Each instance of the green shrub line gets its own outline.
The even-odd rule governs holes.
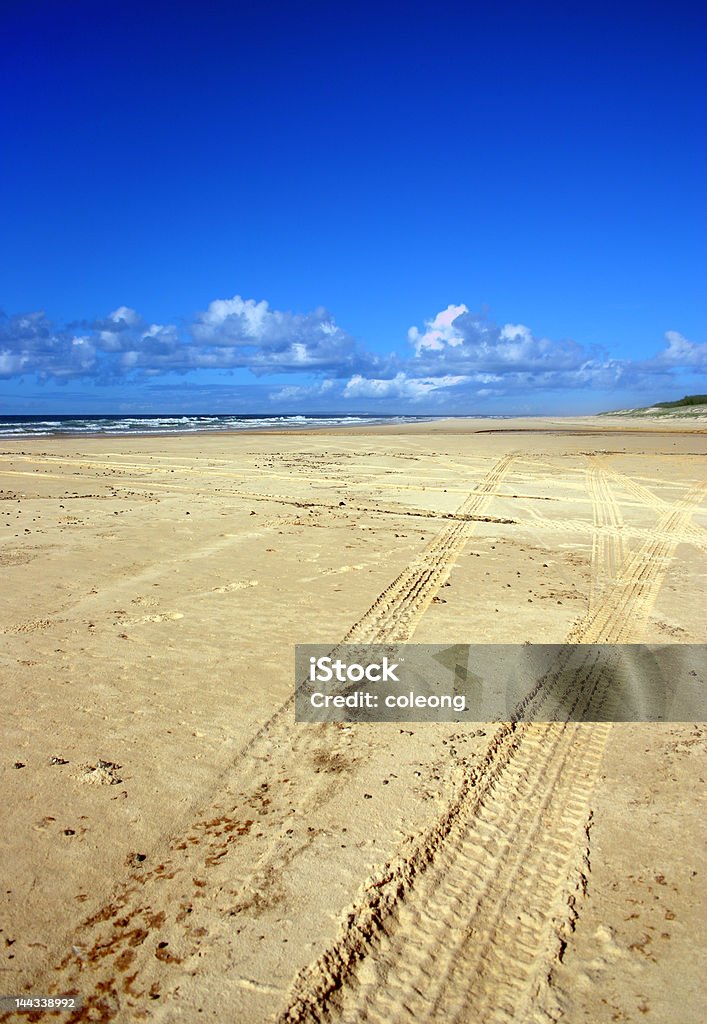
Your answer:
[[[673,408],[687,406],[707,404],[707,395],[703,394],[704,395],[688,395],[679,400],[662,402],[655,403],[655,406],[662,408]]]
[[[631,409],[609,410],[600,413],[597,415],[610,416],[631,415],[650,414],[659,415],[658,410],[665,411],[682,408],[687,408],[699,406],[707,406],[707,395],[699,394],[701,395],[688,395],[679,400],[672,401],[656,402],[649,406]]]

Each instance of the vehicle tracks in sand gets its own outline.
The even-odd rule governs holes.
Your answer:
[[[433,826],[412,841],[365,886],[362,896],[347,912],[338,940],[298,976],[278,1017],[278,1024],[312,1024],[316,1022],[399,1024],[403,1022],[523,1022],[552,1020],[554,1009],[548,979],[574,928],[578,900],[586,885],[588,833],[591,821],[590,800],[611,726],[567,721],[508,723],[498,726],[482,763],[468,771],[457,791]],[[602,707],[612,684],[611,664],[590,646],[566,648],[552,677],[541,680],[524,708],[524,715],[562,716],[569,713],[591,717]],[[583,678],[578,697],[576,679]]]
[[[673,507],[671,502],[658,496],[648,488],[641,484],[636,480],[621,472],[602,459],[601,463],[606,475],[610,477],[618,488],[622,489],[638,501],[639,505],[650,509],[659,514],[669,512]],[[707,530],[702,526],[688,522],[684,528],[684,542],[692,544],[707,552]]]
[[[347,633],[344,643],[389,643],[404,642],[410,639],[418,622],[437,592],[447,579],[456,559],[473,531],[475,522],[462,520],[449,528],[442,530],[427,546],[419,558],[413,561],[379,597],[367,612]],[[512,466],[515,456],[511,454],[500,459],[482,481],[456,511],[460,517],[483,516],[503,479]]]
[[[558,1021],[562,1015],[550,982],[577,919],[579,901],[587,882],[591,797],[611,725],[576,721],[595,717],[611,699],[612,660],[598,661],[592,643],[619,643],[645,622],[672,555],[705,487],[693,487],[663,518],[658,529],[666,538],[651,538],[617,567],[618,550],[597,544],[593,550],[593,572],[598,584],[612,572],[620,585],[603,589],[603,598],[571,632],[555,680],[541,679],[517,709],[517,718],[559,718],[565,721],[508,723],[498,726],[481,766],[468,773],[432,828],[409,842],[398,857],[367,882],[358,901],[348,910],[337,941],[297,976],[278,1017],[278,1024],[359,1024],[397,1024],[405,1021],[488,1024]],[[591,473],[588,482],[597,505],[606,510],[605,481]],[[561,690],[564,678],[569,678],[570,690]]]
[[[574,643],[626,643],[641,638],[643,631],[676,548],[685,541],[685,532],[692,516],[707,489],[707,482],[692,487],[683,498],[663,512],[657,525],[656,534],[645,541],[637,551],[627,557],[616,573],[613,585],[599,606],[590,609],[589,614],[570,630],[568,641]]]
[[[288,791],[276,792],[270,783],[284,771],[309,762],[325,745],[329,758],[346,757],[354,740],[353,732],[333,725],[321,727],[292,730],[293,697],[283,704],[242,750],[222,781],[217,797],[191,825],[159,851],[160,862],[153,870],[136,869],[115,888],[109,900],[80,925],[81,954],[70,953],[48,970],[45,965],[33,986],[64,993],[91,990],[83,1010],[70,1015],[65,1022],[126,1020],[156,992],[166,963],[180,964],[197,953],[204,936],[190,922],[194,899],[202,894],[210,868],[223,867],[234,845],[244,843],[254,830],[268,831],[266,849],[240,878],[231,879],[239,893],[233,908],[267,900],[273,878],[301,849],[285,835],[292,821],[293,803]],[[457,557],[476,525],[473,519],[461,518],[446,525],[384,592],[345,636],[343,643],[401,642],[410,638],[422,615],[448,576]],[[482,516],[514,462],[513,453],[498,460],[457,511],[461,517]],[[306,786],[297,790],[296,805],[298,816],[317,806],[336,783],[331,774],[311,772]],[[153,947],[165,928],[181,938],[169,946],[182,950],[179,957]],[[61,946],[69,948],[74,936],[67,936]],[[267,802],[267,817],[258,814]]]
[[[589,606],[591,611],[595,610],[606,589],[611,586],[624,560],[626,551],[624,538],[622,534],[623,520],[620,510],[610,487],[604,469],[591,458],[587,473],[587,483],[592,502],[594,529],[592,535],[591,576]]]
[[[464,770],[453,794],[429,829],[405,842],[398,856],[370,879],[345,917],[339,938],[297,976],[279,1012],[279,1022],[441,1022],[545,1022],[559,1019],[549,980],[573,929],[586,878],[591,796],[610,726],[566,720],[591,715],[605,700],[611,684],[611,666],[594,660],[591,643],[622,642],[629,622],[636,631],[646,620],[670,559],[705,488],[696,486],[662,517],[657,533],[613,570],[617,583],[572,631],[554,679],[542,679],[519,708],[525,718],[559,719],[548,723],[520,721],[499,724],[480,764]],[[225,867],[232,845],[245,842],[255,826],[257,801],[280,768],[303,761],[324,744],[334,757],[351,743],[351,731],[330,727],[291,733],[288,701],[247,745],[210,809],[172,844],[162,863],[142,876],[132,875],[82,927],[84,945],[80,960],[72,954],[42,978],[57,992],[92,990],[86,1009],[67,1021],[126,1019],[156,993],[170,955],[155,953],[155,942],[164,926],[182,938],[169,946],[180,951],[175,970],[197,969],[201,935],[189,921],[195,890],[207,886],[208,867]],[[445,527],[348,632],[346,642],[403,642],[408,639],[453,565],[474,523],[456,522]],[[281,841],[292,806],[275,798],[268,811],[266,853],[236,882],[244,900],[267,899],[267,887],[296,852]],[[514,461],[510,455],[497,463],[459,510],[473,515],[485,510]],[[297,796],[297,810],[315,805],[331,782],[315,776]],[[594,547],[594,561],[609,559],[608,545]],[[567,708],[566,677],[579,704]],[[606,574],[607,563],[594,571]]]

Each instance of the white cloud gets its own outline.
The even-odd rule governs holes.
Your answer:
[[[136,326],[142,321],[136,311],[126,306],[121,306],[110,313],[108,319],[117,324],[123,323],[128,326]]]
[[[707,369],[707,343],[694,343],[689,341],[677,331],[666,331],[665,336],[669,346],[657,358],[662,362],[673,366],[688,367],[699,369]]]
[[[297,399],[316,397],[331,393],[335,386],[335,381],[331,379],[327,379],[319,383],[312,385],[287,385],[274,392],[270,393],[269,397],[271,401],[276,402],[286,401]]]
[[[257,376],[297,374],[292,384],[270,392],[272,402],[305,402],[325,396],[327,405],[341,399],[438,404],[448,401],[464,409],[477,397],[593,389],[633,391],[665,389],[683,376],[707,371],[707,345],[693,342],[675,330],[667,331],[662,351],[646,360],[614,359],[601,350],[590,350],[570,340],[555,341],[537,336],[523,323],[496,324],[486,317],[472,313],[465,304],[451,304],[408,332],[408,354],[393,353],[384,358],[365,350],[321,307],[305,315],[272,309],[267,302],[237,296],[213,301],[187,325],[148,323],[132,308],[120,305],[103,320],[66,327],[56,326],[41,312],[8,317],[0,313],[0,378],[34,375],[43,380],[91,379],[105,382],[203,370],[230,371],[245,368]]]
[[[456,306],[450,305],[430,320],[425,321],[426,330],[422,334],[415,325],[408,330],[408,338],[418,353],[425,349],[436,351],[440,351],[446,346],[454,347],[463,344],[464,339],[462,334],[454,327],[454,323],[461,315],[469,312],[466,305],[462,304]]]
[[[666,333],[667,347],[653,359],[643,361],[611,358],[603,350],[586,348],[571,340],[556,341],[536,335],[523,323],[495,324],[486,317],[471,313],[464,305],[450,305],[426,322],[424,333],[413,327],[407,333],[414,352],[404,369],[408,377],[440,381],[459,376],[465,378],[465,387],[454,393],[472,398],[504,395],[513,396],[584,389],[611,390],[619,388],[636,391],[669,387],[673,380],[672,371],[679,367],[699,371],[707,368],[707,346],[693,344],[676,332]],[[440,393],[446,386],[440,383]]]
[[[28,356],[23,353],[15,353],[7,349],[0,350],[0,377],[9,377],[18,375],[24,372],[28,361]]]
[[[199,314],[192,327],[192,332],[197,341],[204,343],[229,345],[236,344],[246,344],[264,337],[269,322],[277,318],[279,314],[270,310],[267,301],[244,300],[241,296],[237,295],[230,299],[218,299],[211,302],[206,311]]]
[[[276,373],[318,373],[343,377],[373,363],[373,358],[364,353],[324,308],[303,315],[271,309],[267,302],[236,297],[214,301],[183,330],[172,324],[146,323],[135,310],[120,305],[103,320],[84,325],[80,335],[67,328],[56,328],[42,313],[0,318],[0,373],[6,377],[29,373],[61,379],[85,376],[105,381],[127,375],[151,375],[169,371],[181,373],[202,369],[227,370],[246,368],[258,376]]]
[[[329,312],[321,306],[309,314],[299,314],[271,309],[266,301],[246,300],[236,294],[232,299],[216,300],[210,304],[206,311],[197,315],[190,327],[190,334],[198,345],[213,349],[239,350],[223,354],[220,365],[224,367],[247,366],[256,373],[333,369],[353,369],[357,359],[361,358],[351,337],[337,325]],[[193,357],[194,366],[204,365],[196,351]],[[219,361],[211,358],[208,365],[216,365]]]
[[[53,377],[62,380],[79,377],[91,376],[96,366],[96,350],[91,337],[75,335],[70,331],[56,329],[42,312],[10,317],[0,314],[0,376],[7,377],[35,374],[41,378]]]
[[[454,387],[465,382],[467,378],[463,376],[451,376],[415,378],[399,371],[393,378],[367,378],[360,374],[353,375],[344,388],[344,398],[397,398],[418,401],[439,390]]]
[[[511,324],[506,324],[501,328],[499,337],[503,341],[512,341],[521,340],[527,342],[532,341],[532,334],[530,330],[527,326],[520,324],[515,325]]]
[[[477,370],[497,371],[511,369],[566,369],[579,366],[588,354],[572,341],[551,342],[547,339],[535,337],[527,326],[520,324],[506,324],[500,327],[482,316],[470,313],[467,307],[462,304],[449,306],[425,323],[427,330],[422,334],[415,326],[409,329],[408,338],[415,350],[415,357],[424,368],[437,367],[467,373]]]

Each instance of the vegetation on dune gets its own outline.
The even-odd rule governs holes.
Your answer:
[[[599,415],[618,416],[668,416],[675,410],[675,415],[690,416],[703,416],[707,411],[707,395],[686,395],[681,400],[657,402],[648,407],[607,411]]]
[[[701,405],[707,405],[707,394],[703,395],[688,395],[679,400],[655,403],[655,406],[662,408],[674,408],[686,406]]]

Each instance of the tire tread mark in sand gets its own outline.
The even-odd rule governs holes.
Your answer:
[[[447,578],[455,560],[473,530],[474,522],[461,522],[440,532],[427,547],[424,553],[399,575],[374,603],[368,611],[348,632],[344,643],[404,642],[411,637],[422,615]],[[516,454],[511,453],[498,461],[488,474],[457,510],[458,515],[482,515],[493,499],[501,482],[513,464]]]
[[[581,520],[561,519],[546,517],[530,509],[530,518],[526,520],[518,518],[516,522],[521,525],[539,532],[545,530],[558,533],[580,535],[586,535],[592,538],[596,529],[593,523]],[[621,532],[626,547],[629,541],[645,542],[649,538],[660,540],[671,539],[667,533],[659,531],[658,527],[637,527],[624,523]],[[707,540],[704,544],[687,529],[683,537],[683,542],[707,550]]]
[[[503,725],[496,731],[480,773],[470,773],[459,796],[449,803],[434,828],[417,840],[383,875],[370,881],[360,901],[349,912],[338,941],[296,978],[278,1021],[283,1024],[335,1021],[395,1024],[399,1021],[467,1021],[472,1013],[476,1023],[558,1020],[560,1013],[553,1005],[548,980],[573,926],[575,900],[584,883],[581,867],[590,816],[588,804],[611,726],[573,724]],[[617,576],[627,584],[612,591],[598,612],[591,612],[570,634],[570,641],[621,642],[628,622],[645,621],[649,600],[660,585],[668,559],[680,540],[648,540],[638,553],[625,559]],[[684,529],[704,488],[696,486],[665,517],[659,528],[669,534]],[[579,692],[589,691],[585,708],[602,704],[612,680],[606,665],[590,672]],[[544,695],[540,687],[523,712],[532,719],[534,699],[538,711]],[[536,748],[538,735],[546,741]]]
[[[171,840],[169,851],[155,870],[135,872],[114,889],[112,898],[80,926],[85,960],[79,961],[70,954],[51,970],[51,990],[67,992],[77,985],[85,989],[90,968],[91,987],[98,995],[87,1000],[83,1010],[68,1017],[66,1024],[93,1019],[90,1014],[99,1013],[106,1023],[121,1013],[121,1002],[143,999],[156,963],[144,940],[158,917],[163,928],[166,916],[178,921],[184,890],[192,889],[192,878],[227,855],[231,843],[250,831],[257,811],[247,818],[234,809],[259,796],[263,782],[275,777],[277,764],[290,764],[319,750],[324,742],[321,730],[293,732],[290,718],[294,697],[283,704],[241,750],[232,764],[215,801],[192,826]],[[472,521],[457,521],[441,530],[346,635],[344,642],[373,642],[411,636],[417,623],[450,571],[456,557],[476,524]],[[289,804],[285,801],[280,809],[271,805],[267,819],[260,820],[276,838],[241,882],[243,890],[257,890],[261,879],[292,857],[292,844],[279,841],[291,821]],[[460,515],[476,515],[487,507],[514,461],[513,453],[500,459],[460,507]],[[307,789],[298,793],[299,809],[317,801],[333,781],[313,773]],[[335,753],[351,740],[334,726],[328,726],[328,750]],[[120,962],[129,958],[131,975],[121,980]],[[49,971],[43,971],[45,989]],[[192,939],[193,953],[200,944]]]
[[[474,521],[461,521],[443,529],[377,599],[366,613],[345,635],[343,643],[373,643],[404,642],[410,638],[429,604],[447,579],[455,561],[475,527]],[[499,460],[459,508],[459,515],[480,515],[492,501],[500,484],[513,465],[515,454],[510,453]],[[260,857],[251,874],[249,885],[251,894],[245,898],[250,901],[258,898],[273,874],[283,870],[294,854],[292,844],[285,841]],[[309,730],[303,738],[292,742],[298,756],[303,757],[312,745],[321,746],[321,738],[312,740]],[[328,752],[334,756],[343,750],[346,739],[338,730],[329,737]],[[309,798],[313,799],[324,787],[331,788],[331,780],[319,781],[314,777],[309,785]],[[294,703],[292,699],[279,710],[282,715]]]
[[[423,995],[412,984],[394,1008],[395,998],[378,1014],[341,1014],[347,1024],[366,1019],[387,1021],[424,1019],[449,1022],[467,1019],[471,1007],[476,1020],[529,1020],[533,1002],[566,931],[561,926],[574,897],[574,879],[583,872],[581,841],[587,822],[587,808],[593,784],[593,770],[600,762],[609,728],[602,725],[589,736],[581,736],[578,724],[539,726],[526,736],[499,783],[493,801],[479,806],[473,822],[445,852],[459,861],[456,871],[441,870],[422,914],[414,909],[407,925],[404,911],[399,915],[396,933],[400,947],[395,953],[409,970],[413,956],[418,960],[417,971],[427,979]],[[415,951],[411,947],[410,935],[426,935]],[[547,909],[543,915],[535,913],[540,895]],[[389,999],[390,987],[375,986],[375,991]],[[550,850],[547,845],[548,833],[553,837]],[[430,956],[431,935],[436,947]]]
[[[606,474],[612,477],[616,484],[634,497],[642,504],[653,510],[658,514],[669,512],[674,507],[670,502],[657,496],[649,489],[627,475],[622,473],[614,467],[607,464],[604,466]],[[688,523],[684,531],[684,542],[693,544],[702,550],[707,550],[707,532],[701,525]]]
[[[339,940],[296,978],[278,1024],[311,1024],[315,1022],[390,1024],[407,1021],[467,1021],[471,1013],[475,1022],[531,1020],[537,1012],[550,965],[560,954],[572,927],[575,901],[584,884],[583,867],[590,798],[610,727],[559,721],[545,724],[504,724],[498,727],[482,764],[467,773],[457,793],[433,827],[412,842],[398,859],[369,881],[361,899],[347,913]],[[612,675],[590,646],[577,655],[585,671],[584,711],[601,704]],[[536,697],[538,711],[546,695],[541,688]],[[559,698],[555,711],[560,714],[564,702]],[[514,1016],[520,1006],[528,1012]]]
[[[589,607],[593,612],[604,590],[611,585],[625,559],[625,546],[622,531],[623,522],[620,510],[608,484],[607,476],[604,470],[592,459],[587,471],[587,483],[592,502],[594,525],[592,540],[592,568]]]
[[[690,489],[684,497],[663,514],[658,524],[657,536],[650,537],[635,553],[627,557],[618,572],[614,584],[602,603],[572,628],[568,636],[569,643],[625,643],[631,636],[639,636],[648,618],[675,550],[684,539],[684,532],[707,487],[704,482]]]

